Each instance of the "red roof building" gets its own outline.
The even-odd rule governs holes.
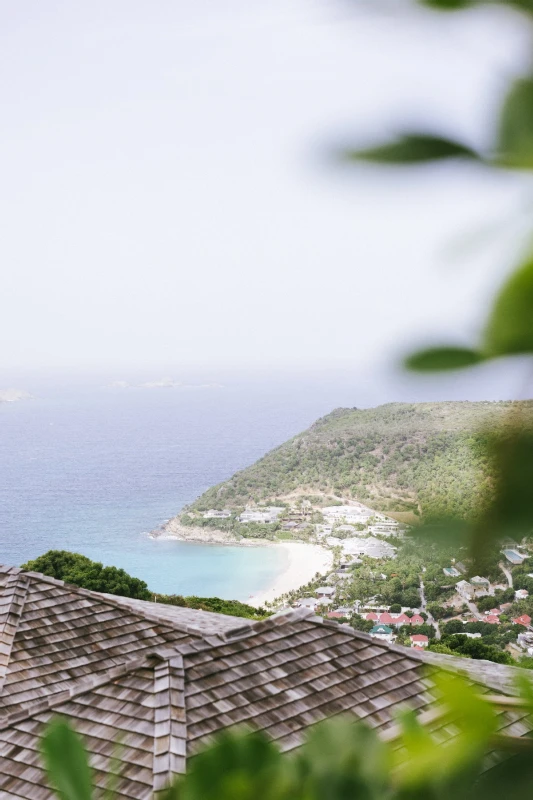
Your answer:
[[[410,636],[411,643],[411,647],[420,648],[424,648],[429,644],[429,640],[427,636],[420,634],[417,634]]]
[[[499,617],[495,615],[490,614],[486,616],[485,616],[483,620],[485,622],[491,624],[500,624],[500,622]]]
[[[374,612],[370,612],[365,616],[366,620],[376,621],[380,620],[379,619],[378,615]]]
[[[327,613],[327,618],[332,619],[341,619],[345,617],[345,615],[344,614],[337,611],[332,611]]]
[[[390,625],[394,625],[395,621],[393,617],[387,612],[385,612],[380,615],[379,620],[380,624]]]
[[[524,614],[512,620],[513,624],[518,624],[527,627],[531,624],[531,617],[530,617],[526,614]]]
[[[410,621],[411,621],[411,625],[419,625],[424,624],[424,619],[418,614],[414,614]]]
[[[411,620],[406,614],[402,613],[396,617],[395,622],[396,625],[403,624],[411,624]]]
[[[493,608],[495,609],[492,609],[488,612],[486,612],[490,615],[500,616],[499,615],[503,612],[499,609],[497,608]]]

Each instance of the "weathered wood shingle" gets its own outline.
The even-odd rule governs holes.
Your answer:
[[[188,609],[166,607],[85,591],[39,575],[0,569],[0,674],[5,676],[0,692],[0,798],[53,799],[40,763],[39,740],[48,722],[58,713],[69,720],[86,742],[97,787],[104,787],[110,771],[118,771],[118,797],[147,800],[175,774],[185,771],[187,758],[208,742],[214,734],[235,724],[264,731],[286,751],[300,745],[310,725],[344,711],[390,736],[394,716],[400,706],[409,706],[426,715],[435,705],[434,671],[440,667],[465,674],[483,691],[512,693],[517,670],[487,662],[472,661],[411,650],[374,640],[367,635],[297,610],[256,623]],[[530,728],[525,712],[503,709],[499,715],[500,731],[523,736]],[[436,721],[431,728],[443,741],[454,735],[453,724]]]

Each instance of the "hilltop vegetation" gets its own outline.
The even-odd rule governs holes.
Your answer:
[[[318,492],[359,500],[376,509],[387,512],[409,512],[424,516],[455,515],[468,518],[479,508],[491,484],[492,468],[486,455],[486,443],[490,433],[506,424],[509,412],[519,404],[510,402],[441,402],[416,404],[394,403],[371,409],[337,409],[229,480],[208,490],[191,507],[198,511],[242,507],[250,503],[261,503],[299,491]],[[520,403],[522,414],[532,419],[533,403]]]

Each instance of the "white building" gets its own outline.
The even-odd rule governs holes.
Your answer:
[[[518,634],[517,638],[517,642],[519,646],[523,649],[527,650],[533,646],[533,632],[527,632]]]
[[[475,594],[475,590],[473,586],[469,582],[465,580],[460,580],[456,585],[456,589],[459,595],[466,600],[472,600]]]
[[[373,558],[386,558],[391,559],[396,556],[396,548],[390,544],[374,537],[353,537],[344,539],[340,539],[333,537],[327,537],[327,543],[333,546],[337,545],[341,547],[344,554],[355,556],[367,556]]]
[[[524,589],[519,589],[515,591],[515,600],[521,600],[526,599],[529,595],[528,591]]]
[[[218,518],[223,519],[231,517],[231,511],[227,509],[221,510],[211,509],[204,513],[203,518],[207,519],[212,518]]]
[[[332,598],[335,594],[335,587],[325,586],[323,587],[318,587],[315,591],[317,598]]]
[[[382,521],[378,523],[370,526],[368,529],[370,533],[381,535],[390,536],[403,537],[403,532],[400,528],[398,523],[394,521]]]
[[[359,523],[364,524],[374,516],[374,512],[362,506],[343,505],[343,506],[322,507],[321,511],[325,519],[329,521],[336,521],[355,524]]]
[[[394,638],[393,630],[388,626],[383,624],[379,624],[374,626],[369,633],[370,637],[390,642],[392,642]]]
[[[278,517],[284,509],[281,507],[266,507],[264,508],[248,508],[240,515],[239,520],[242,523],[250,523],[252,522],[264,524],[271,524],[277,521]]]
[[[318,603],[318,598],[301,598],[296,601],[296,606],[304,608],[308,608],[314,611],[317,607]]]

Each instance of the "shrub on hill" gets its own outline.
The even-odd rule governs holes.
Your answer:
[[[215,597],[206,598],[194,596],[166,595],[157,594],[153,596],[155,602],[189,608],[208,611],[251,619],[262,619],[271,615],[265,609],[261,608],[257,609],[249,605],[236,600],[226,600]]]
[[[375,624],[372,620],[368,620],[364,618],[358,614],[353,614],[350,620],[350,624],[353,629],[356,630],[368,633],[372,628]]]
[[[437,603],[428,603],[427,610],[435,620],[440,620],[453,613],[451,609],[444,608]]]
[[[474,659],[480,659],[492,661],[496,663],[503,664],[512,665],[516,663],[509,653],[502,651],[498,646],[486,644],[479,639],[472,639],[460,634],[456,634],[451,636],[444,636],[440,643],[448,648],[455,654],[459,654],[466,655]]]

